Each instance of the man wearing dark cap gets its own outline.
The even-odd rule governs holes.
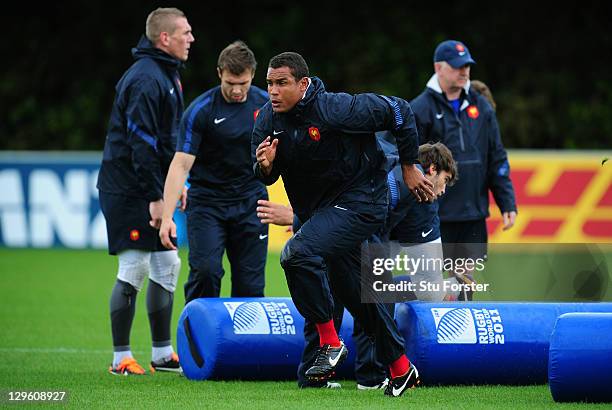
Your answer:
[[[458,258],[487,258],[487,237],[486,219],[489,215],[489,189],[491,191],[503,217],[504,231],[514,226],[517,211],[507,155],[502,143],[495,112],[486,99],[470,87],[470,71],[475,62],[464,43],[454,40],[445,40],[437,46],[434,53],[434,73],[423,92],[411,102],[416,118],[421,143],[430,142],[442,142],[450,149],[457,163],[459,179],[453,187],[449,187],[445,195],[439,201],[439,213],[445,257]],[[456,275],[459,282],[473,282],[471,274]],[[462,298],[471,299],[471,294],[465,294]]]

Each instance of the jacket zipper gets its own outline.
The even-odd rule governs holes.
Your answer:
[[[448,102],[446,102],[445,105],[446,107],[450,108],[450,110],[459,124],[459,133],[460,147],[462,152],[465,152],[465,145],[463,133],[462,124],[459,118],[459,115],[455,113],[454,109],[452,108]],[[444,111],[440,105],[438,105],[438,100],[437,102],[435,98],[434,101],[439,112],[443,112]],[[443,132],[442,136],[446,134],[446,125],[444,121],[442,123],[443,128]]]
[[[459,115],[455,113],[455,117],[459,124],[459,135],[461,150],[463,152],[465,152],[465,145],[464,141],[462,124],[459,118]]]

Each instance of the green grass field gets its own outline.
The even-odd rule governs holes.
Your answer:
[[[239,408],[369,408],[546,408],[569,407],[610,408],[603,405],[560,405],[553,402],[547,386],[506,387],[497,386],[434,387],[417,389],[398,399],[383,397],[382,392],[361,392],[356,390],[354,381],[344,381],[342,390],[299,390],[293,382],[218,382],[214,381],[194,382],[173,374],[159,374],[124,378],[110,375],[107,370],[112,354],[108,307],[110,292],[115,280],[116,259],[101,251],[35,250],[0,250],[0,407],[7,405],[7,391],[68,391],[67,405],[76,408]],[[142,365],[149,362],[151,346],[144,295],[140,295],[131,340],[132,349]],[[271,254],[268,262],[266,295],[271,296],[288,296],[283,272],[278,265],[278,255]],[[174,329],[184,303],[180,287],[175,296]],[[183,265],[179,285],[187,278],[186,254],[182,254]],[[224,280],[223,295],[227,296],[229,273]]]

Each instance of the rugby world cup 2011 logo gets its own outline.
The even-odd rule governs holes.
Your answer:
[[[292,313],[286,303],[282,302],[223,302],[233,323],[233,328],[234,334],[251,335],[296,335],[296,328]]]
[[[501,315],[498,309],[484,308],[430,308],[436,327],[437,343],[442,344],[505,344],[505,339],[504,328]]]
[[[473,316],[469,308],[430,308],[435,322],[437,334],[437,341],[441,344],[475,344],[477,340],[475,325]]]
[[[223,302],[228,311],[232,320],[234,332],[236,334],[270,334],[270,325],[265,310],[259,302]]]

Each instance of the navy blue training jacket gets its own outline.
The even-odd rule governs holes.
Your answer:
[[[506,152],[502,143],[498,125],[494,111],[484,97],[469,88],[462,91],[459,115],[456,115],[441,89],[436,74],[429,81],[425,90],[411,102],[419,129],[420,143],[442,142],[450,149],[458,166],[458,180],[453,187],[447,187],[446,192],[439,200],[439,214],[441,222],[479,220],[489,216],[489,201],[488,190],[491,190],[497,204],[502,212],[516,211],[516,202],[510,175],[510,169]]]
[[[269,186],[282,176],[286,191],[295,213],[301,221],[306,221],[318,209],[340,203],[353,203],[386,205],[386,173],[384,169],[385,158],[374,136],[375,131],[390,130],[396,137],[401,163],[415,164],[418,160],[418,138],[414,116],[407,102],[399,98],[368,94],[351,95],[344,93],[327,93],[320,78],[312,77],[304,98],[288,113],[274,113],[269,102],[262,108],[256,121],[252,139],[251,151],[254,173]],[[279,140],[276,155],[270,175],[264,177],[255,156],[256,147],[268,136]]]
[[[268,101],[267,93],[255,86],[251,86],[248,92],[246,101],[239,103],[227,103],[223,97],[220,85],[205,92],[194,100],[185,111],[181,124],[176,150],[197,156],[190,172],[189,181],[191,185],[189,192],[190,198],[220,204],[242,200],[261,194],[266,188],[253,174],[250,146],[253,127],[260,108]]]
[[[131,50],[135,61],[116,84],[116,94],[111,113],[97,186],[100,191],[144,198],[151,202],[162,198],[164,181],[175,150],[180,120],[184,110],[182,89],[178,70],[183,63],[155,47],[144,35],[136,47]]]

